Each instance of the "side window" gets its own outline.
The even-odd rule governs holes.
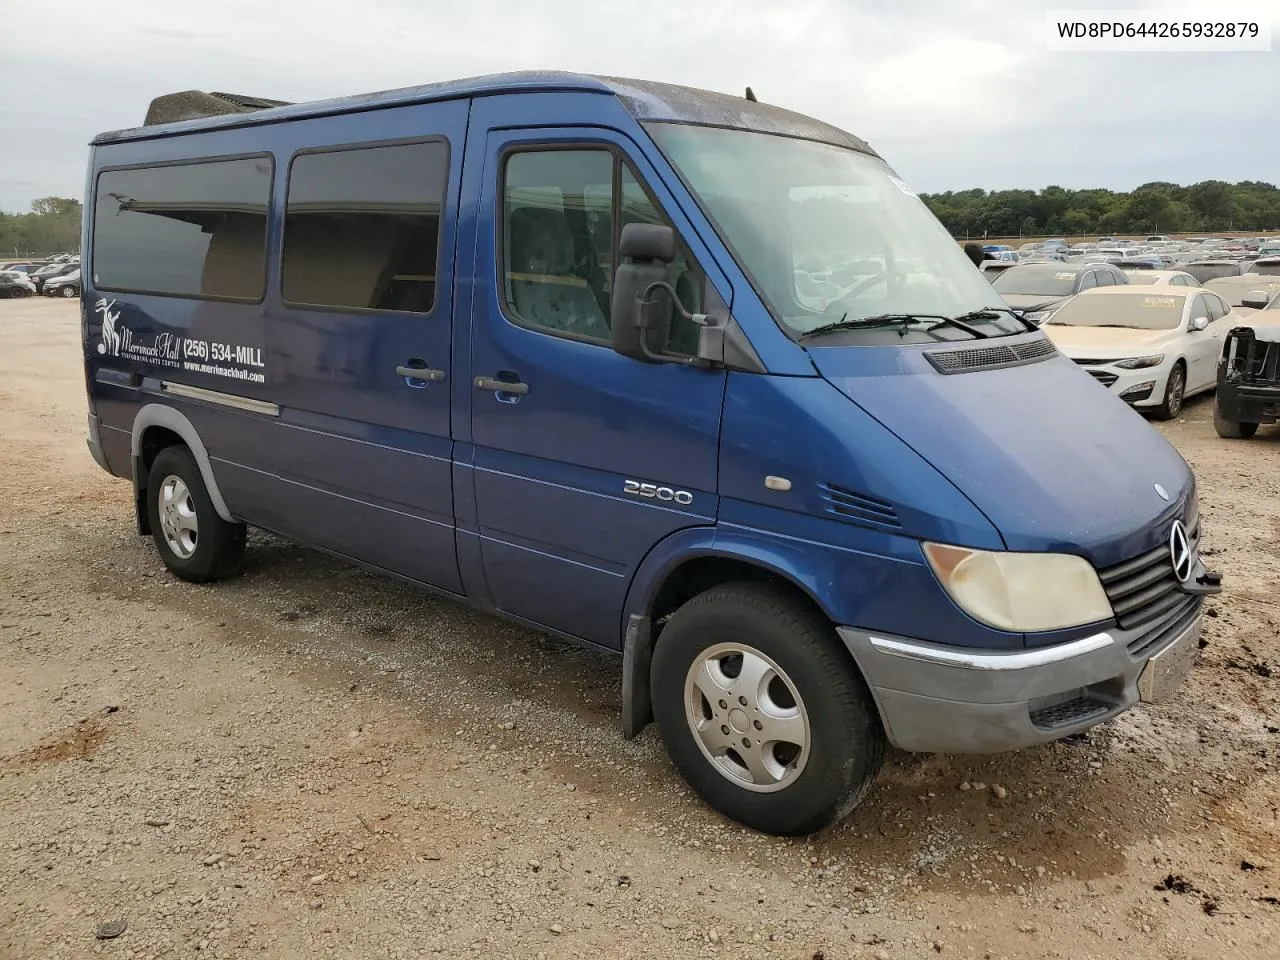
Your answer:
[[[1098,287],[1106,287],[1115,285],[1114,279],[1108,271],[1102,270],[1093,271],[1094,284]]]
[[[441,215],[448,177],[448,146],[440,141],[298,154],[290,168],[282,270],[282,295],[287,302],[332,308],[429,313],[434,305]]]
[[[1086,272],[1081,275],[1078,286],[1078,293],[1092,288],[1096,285],[1095,278],[1096,274],[1093,272]]]
[[[258,157],[105,171],[97,179],[93,244],[94,282],[101,289],[152,293],[183,297],[259,301],[265,292],[267,219],[273,170],[271,158]]]
[[[507,159],[503,176],[501,238],[503,293],[508,315],[520,324],[557,334],[608,343],[610,300],[620,231],[628,222],[667,223],[630,168],[611,151],[594,148],[513,152]],[[703,281],[685,244],[677,240],[675,259],[668,270],[668,279],[690,312],[701,311]],[[697,332],[691,323],[675,319],[667,348],[673,352],[691,354],[696,350]]]
[[[599,149],[536,150],[511,154],[505,163],[501,227],[503,292],[509,315],[522,324],[551,332],[604,341],[609,340],[608,297],[609,258],[614,247],[613,203],[614,157],[610,151]]]
[[[1211,318],[1206,296],[1202,294],[1197,294],[1194,298],[1189,312],[1187,316],[1190,320],[1200,316],[1205,316]]]
[[[1208,315],[1210,322],[1216,321],[1225,317],[1230,310],[1227,306],[1216,294],[1205,294],[1203,296],[1208,308]]]

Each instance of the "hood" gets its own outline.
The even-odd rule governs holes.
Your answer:
[[[1119,359],[1161,349],[1181,333],[1177,330],[1149,330],[1132,328],[1090,327],[1050,323],[1041,328],[1063,354],[1073,359],[1091,357]]]
[[[1058,305],[1067,298],[1039,295],[1001,294],[1002,298],[1011,308],[1031,312],[1044,309]]]
[[[1180,515],[1195,483],[1186,462],[1149,423],[1068,359],[1056,355],[1040,362],[947,374],[938,373],[925,354],[940,347],[813,347],[808,351],[821,375],[946,476],[996,526],[1009,550],[1065,552],[1082,555],[1101,568],[1117,563],[1166,542],[1170,521]],[[971,345],[976,349],[1036,340],[1035,333]],[[1156,492],[1157,483],[1170,495],[1167,502]]]

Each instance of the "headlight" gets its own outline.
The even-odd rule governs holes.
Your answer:
[[[1051,316],[1053,311],[1037,311],[1024,314],[1027,319],[1033,322],[1038,323],[1042,322],[1046,319]]]
[[[1164,359],[1164,354],[1144,357],[1127,359],[1116,361],[1113,365],[1120,368],[1127,369],[1140,369],[1152,367],[1159,365]]]
[[[923,548],[928,562],[953,601],[974,619],[1001,630],[1016,632],[1036,632],[1060,629],[1111,619],[1114,613],[1094,568],[1081,557],[1063,554],[990,552],[926,542]]]

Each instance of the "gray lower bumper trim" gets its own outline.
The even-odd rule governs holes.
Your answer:
[[[982,753],[999,752],[1057,740],[1115,716],[1139,701],[1138,681],[1149,657],[1132,658],[1125,647],[1130,638],[1121,631],[1111,630],[1052,647],[1012,651],[970,650],[844,627],[837,629],[870,687],[889,740],[902,750],[944,753]],[[1046,726],[1043,717],[1063,718]]]

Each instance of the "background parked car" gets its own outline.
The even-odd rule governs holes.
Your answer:
[[[36,286],[37,292],[42,292],[43,283],[54,278],[64,276],[74,271],[79,272],[79,263],[77,259],[73,262],[51,263],[29,275]]]
[[[1203,284],[1212,279],[1226,277],[1239,276],[1242,272],[1243,265],[1240,261],[1220,259],[1202,260],[1184,264],[1181,269],[1194,276]]]
[[[1246,274],[1270,276],[1280,276],[1280,256],[1264,256],[1257,259],[1246,269]]]
[[[46,279],[43,284],[42,293],[47,296],[58,296],[66,298],[79,297],[81,290],[81,273],[78,267],[67,274]]]
[[[1183,271],[1141,268],[1122,268],[1128,277],[1130,285],[1183,286],[1200,286],[1199,282],[1191,275]]]
[[[1262,308],[1269,302],[1280,296],[1280,278],[1262,277],[1258,275],[1241,275],[1230,277],[1218,278],[1205,282],[1203,286],[1219,295],[1235,309],[1245,314]]]
[[[0,270],[0,297],[15,298],[30,296],[35,292],[35,286],[28,278],[26,274],[19,271]]]
[[[1120,270],[1106,263],[1082,264],[1050,263],[1033,263],[1019,263],[992,280],[993,287],[1012,308],[1022,311],[1032,322],[1043,323],[1065,301],[1076,294],[1097,287],[1128,285],[1128,277]]]
[[[1217,380],[1217,362],[1226,333],[1243,320],[1216,292],[1196,288],[1167,286],[1158,291],[1132,287],[1088,290],[1069,300],[1045,323],[1044,330],[1061,352],[1081,366],[1108,389],[1136,408],[1165,420],[1179,416],[1185,396],[1215,388]]]

